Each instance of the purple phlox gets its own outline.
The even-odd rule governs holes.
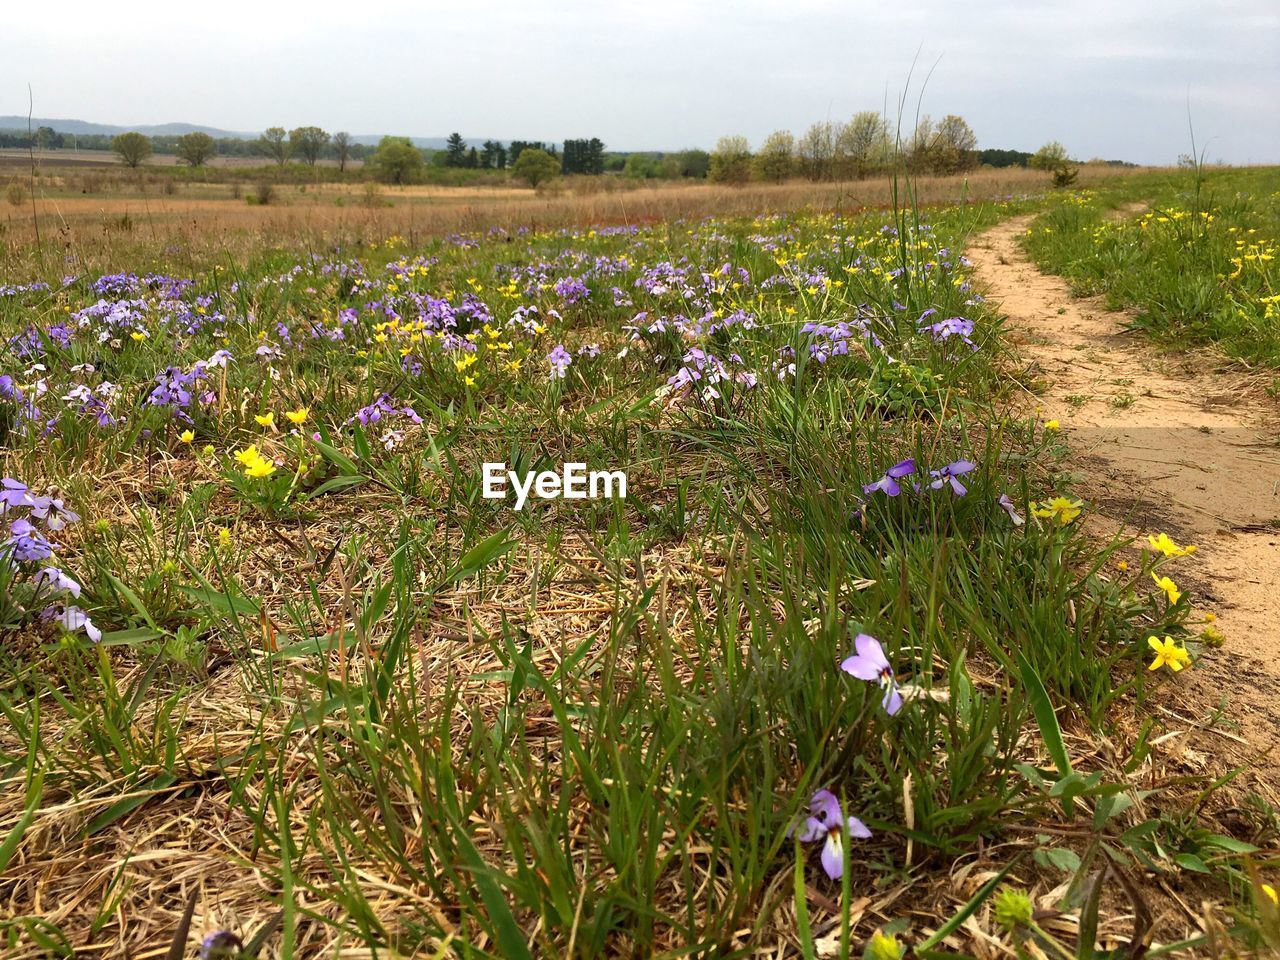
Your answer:
[[[901,709],[903,702],[892,668],[878,640],[870,635],[859,633],[855,639],[855,655],[846,658],[841,665],[841,669],[859,679],[877,683],[884,691],[882,705],[888,714],[894,715]]]
[[[1020,526],[1024,523],[1024,519],[1017,511],[1013,502],[1008,495],[1002,493],[998,499],[998,504],[1008,515],[1010,519],[1015,526]]]
[[[939,489],[949,483],[956,496],[963,496],[969,491],[956,477],[970,472],[976,468],[976,462],[960,459],[939,469],[930,471],[930,476],[933,478],[929,484],[930,489]]]
[[[50,542],[26,519],[17,519],[12,524],[10,530],[10,538],[0,544],[0,550],[7,548],[13,558],[21,562],[41,561],[52,555],[54,545]]]
[[[567,370],[572,362],[572,357],[562,344],[559,344],[547,355],[546,359],[550,365],[550,371],[549,375],[552,380],[563,379],[566,375]]]
[[[44,525],[48,530],[56,532],[65,528],[67,524],[75,522],[80,519],[78,514],[66,507],[63,499],[45,496],[41,496],[32,498],[31,515],[43,521]]]
[[[844,869],[844,839],[846,835],[865,840],[873,835],[861,820],[852,816],[845,817],[838,799],[829,790],[819,789],[812,797],[809,806],[809,815],[803,824],[788,833],[794,833],[799,841],[806,843],[825,840],[820,859],[824,870],[832,880],[840,879]]]
[[[880,479],[870,484],[864,485],[863,492],[869,494],[880,491],[891,497],[896,497],[901,491],[901,485],[897,482],[915,472],[916,467],[914,458],[908,458],[890,467]]]

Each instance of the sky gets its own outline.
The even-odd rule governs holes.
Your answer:
[[[212,4],[176,4],[169,0],[60,0],[54,17],[42,4],[15,4],[5,11],[0,51],[0,114],[27,114],[29,83],[36,115],[126,125],[182,121],[241,131],[315,124],[331,131],[439,137],[457,129],[470,140],[599,137],[614,150],[710,148],[722,134],[743,134],[755,145],[776,128],[800,134],[815,120],[844,120],[862,108],[896,112],[905,98],[906,129],[918,110],[936,118],[955,112],[968,120],[982,146],[1033,150],[1048,140],[1061,140],[1075,157],[1169,164],[1191,149],[1188,106],[1197,146],[1210,162],[1280,162],[1280,4],[1277,0],[972,0],[964,5],[951,0],[721,0],[464,0],[447,4],[421,0],[220,0]]]

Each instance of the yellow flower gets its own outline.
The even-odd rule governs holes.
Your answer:
[[[1171,578],[1167,577],[1158,577],[1153,573],[1151,575],[1154,582],[1166,595],[1170,604],[1176,604],[1181,596],[1181,592]]]
[[[310,412],[309,407],[303,406],[296,410],[286,411],[285,415],[290,422],[296,425],[299,425],[306,421]]]
[[[1060,430],[1060,423],[1057,419],[1047,420],[1044,426],[1046,430],[1052,431],[1056,431]]]
[[[1202,632],[1200,636],[1201,641],[1207,646],[1216,649],[1221,647],[1225,641],[1225,637],[1223,633],[1213,626],[1207,626]]]
[[[1272,901],[1273,905],[1280,906],[1280,895],[1272,885],[1268,884],[1262,884],[1261,887],[1264,894]]]
[[[261,458],[256,445],[250,445],[243,450],[239,451],[234,454],[234,459],[244,465],[248,465]]]
[[[217,536],[219,545],[223,547],[231,546],[232,536],[230,531],[227,527],[223,527],[218,530]]]
[[[1212,612],[1206,612],[1204,615],[1205,623],[1213,623],[1217,619],[1215,614]]]
[[[1045,503],[1033,506],[1033,511],[1036,516],[1047,519],[1051,518],[1061,525],[1067,525],[1080,515],[1083,506],[1082,502],[1059,496]]]
[[[275,472],[276,468],[274,464],[264,458],[260,458],[256,462],[245,465],[245,473],[248,477],[255,478],[266,478]]]
[[[1154,671],[1166,665],[1172,672],[1179,672],[1186,666],[1190,664],[1190,657],[1186,650],[1175,642],[1172,638],[1166,636],[1162,641],[1155,636],[1148,636],[1148,645],[1156,654],[1148,669]]]
[[[1181,547],[1166,534],[1162,532],[1157,535],[1148,535],[1148,542],[1153,550],[1161,553],[1167,557],[1183,557],[1195,552],[1196,548],[1193,544]]]
[[[269,412],[264,415],[255,415],[255,420],[260,426],[267,427],[271,427],[274,423],[274,412]]]
[[[192,430],[188,429],[183,431],[179,436],[180,441],[185,444],[191,444],[195,436]]]
[[[476,382],[475,378],[472,376],[467,376],[464,378],[464,382],[467,387],[475,386]]]
[[[207,444],[202,448],[201,452],[202,456],[208,457],[213,456],[215,452],[215,447],[211,444]]]
[[[1128,571],[1129,567],[1126,561],[1122,560],[1118,562],[1117,567],[1122,572]]]

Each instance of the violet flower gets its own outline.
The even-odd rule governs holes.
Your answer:
[[[880,491],[891,497],[896,497],[901,491],[901,487],[898,481],[914,473],[916,468],[914,458],[909,458],[896,464],[888,469],[883,477],[873,483],[864,485],[863,491],[868,494]]]
[[[969,491],[956,477],[974,470],[977,466],[973,461],[963,460],[958,460],[939,469],[930,471],[930,476],[934,478],[929,484],[930,489],[939,489],[949,482],[956,496],[963,496]]]
[[[855,639],[856,654],[847,658],[841,664],[842,670],[860,679],[875,682],[885,691],[882,706],[889,715],[894,715],[901,709],[903,702],[893,671],[878,640],[870,635],[859,633]]]
[[[844,869],[844,835],[864,839],[870,838],[872,834],[862,821],[853,816],[845,817],[838,799],[828,790],[820,789],[813,796],[809,804],[810,814],[799,830],[796,838],[807,844],[825,838],[820,858],[824,870],[832,880],[840,880]]]
[[[1024,522],[1024,518],[1018,514],[1012,501],[1007,494],[1002,493],[998,499],[998,504],[1008,515],[1015,526],[1021,526]]]

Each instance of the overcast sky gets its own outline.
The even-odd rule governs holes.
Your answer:
[[[744,133],[755,145],[774,128],[802,132],[813,120],[838,119],[897,100],[919,49],[911,112],[924,74],[934,69],[923,97],[924,113],[964,115],[985,147],[1035,148],[1047,140],[1061,139],[1075,156],[1167,163],[1189,150],[1187,107],[1189,98],[1198,144],[1207,145],[1209,160],[1280,162],[1280,0],[1071,0],[1067,2],[903,0],[643,0],[456,0],[452,3],[403,0],[219,0],[204,5],[155,0],[63,0],[55,4],[6,4],[0,41],[0,114],[26,114],[29,81],[36,115],[123,124],[183,121],[237,130],[316,124],[330,130],[441,137],[456,129],[470,139],[556,139],[598,136],[615,150],[710,147],[721,134]]]

